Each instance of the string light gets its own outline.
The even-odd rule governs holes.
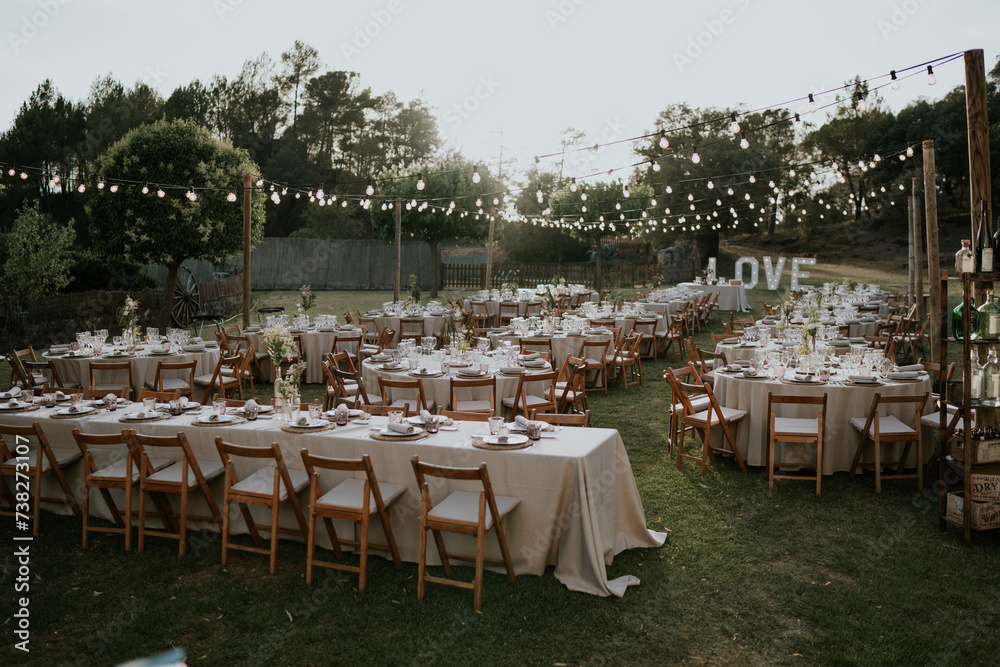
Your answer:
[[[316,199],[323,200],[325,196],[324,187],[321,183],[319,187],[316,191],[315,196]]]
[[[163,190],[163,189],[158,186],[157,187],[157,191],[156,193],[159,198],[163,198],[166,194]]]
[[[906,156],[911,158],[914,154],[913,148],[912,147],[908,147],[906,151]]]
[[[629,198],[630,196],[630,192],[628,187],[626,183],[623,188],[623,194],[624,198]]]
[[[258,187],[260,187],[264,184],[264,180],[263,178],[259,178],[256,183],[257,188]]]
[[[900,86],[900,82],[898,78],[895,70],[891,70],[890,73],[891,83],[891,87],[893,91],[899,90]]]
[[[416,188],[420,191],[423,191],[426,185],[422,177],[422,173],[418,173],[418,179],[416,184]]]
[[[148,184],[144,184],[141,190],[142,194],[147,194],[149,193],[149,189]]]
[[[237,197],[234,191],[230,190],[227,196],[227,200],[231,203],[236,201]]]
[[[655,172],[659,172],[661,169],[661,167],[659,163],[655,161],[651,161],[652,166],[652,170]]]
[[[14,176],[17,174],[16,170],[14,167],[10,167],[8,171],[8,175],[13,177]]]
[[[735,135],[741,133],[741,128],[736,118],[736,114],[732,112],[731,117],[731,122],[729,128],[731,132]]]
[[[119,190],[119,185],[117,184],[112,184],[109,189],[111,193],[115,193]]]
[[[372,196],[373,195],[375,191],[374,184],[371,180],[369,180],[365,191],[368,196]]]
[[[102,176],[97,183],[97,187],[99,190],[103,190],[105,186],[105,182]]]
[[[187,199],[192,202],[196,201],[198,197],[193,187],[189,187],[189,188],[186,194]],[[277,193],[273,193],[271,198],[274,199],[277,195]]]
[[[752,185],[752,183],[756,183],[756,178],[754,174],[752,173],[751,173],[748,180]]]
[[[808,107],[810,113],[815,113],[817,110],[817,106],[812,93],[808,93]]]
[[[665,130],[661,130],[660,133],[659,141],[658,143],[661,149],[665,149],[669,147],[669,141],[666,135]]]
[[[576,192],[578,188],[578,186],[575,178],[572,178],[570,183],[569,188],[571,192]]]
[[[82,194],[86,191],[86,187],[84,183],[80,183],[77,189],[78,192]]]
[[[478,170],[478,168],[474,168],[473,174],[472,177],[472,182],[476,184],[480,183],[481,180],[481,176]]]
[[[692,154],[691,159],[692,163],[697,164],[701,163],[701,157],[697,151],[696,149]]]
[[[794,122],[796,126],[801,126],[802,121],[801,120],[800,115],[797,111],[794,115]]]
[[[24,171],[22,170],[20,173],[20,177],[22,180],[26,180],[28,178],[28,174]]]
[[[740,134],[741,138],[739,146],[740,145],[741,149],[748,149],[750,145],[745,135],[742,131]]]
[[[927,81],[928,85],[932,86],[936,84],[936,78],[934,74],[932,65],[928,65],[927,68],[928,77]]]
[[[857,93],[857,107],[858,111],[864,113],[867,109],[867,103],[863,94],[860,90]]]

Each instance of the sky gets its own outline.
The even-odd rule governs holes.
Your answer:
[[[501,155],[525,168],[533,157],[559,151],[561,133],[570,126],[585,133],[585,147],[650,133],[660,110],[680,101],[697,107],[770,106],[839,86],[852,77],[872,78],[961,51],[984,48],[987,71],[997,62],[1000,3],[995,0],[838,0],[834,2],[771,0],[349,0],[267,2],[263,0],[3,0],[0,5],[3,42],[0,46],[0,128],[9,128],[21,104],[48,77],[64,96],[84,101],[95,78],[109,74],[129,85],[142,79],[164,95],[196,78],[206,81],[214,74],[236,77],[245,61],[266,52],[276,60],[298,39],[317,48],[325,70],[354,70],[375,95],[393,90],[401,101],[421,96],[436,115],[445,144],[478,161],[497,164]],[[928,87],[925,74],[906,80],[898,91],[880,91],[893,111],[922,96],[935,100],[965,80],[962,59],[935,69],[937,85]],[[600,171],[635,161],[628,144],[577,154],[568,161],[567,174]]]

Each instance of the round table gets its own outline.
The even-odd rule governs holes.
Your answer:
[[[147,354],[144,348],[139,348],[135,356],[127,357],[104,356],[74,357],[44,353],[43,358],[50,361],[66,386],[78,386],[87,387],[90,383],[90,363],[129,361],[131,367],[133,395],[137,396],[146,383],[153,383],[158,365],[161,361],[173,363],[197,361],[196,376],[214,372],[221,353],[217,346],[204,348],[198,351],[184,351],[167,355],[157,354]]]

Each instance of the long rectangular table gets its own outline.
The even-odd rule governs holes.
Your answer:
[[[19,424],[39,422],[54,447],[76,448],[70,432],[76,427],[87,433],[114,433],[130,427],[153,436],[185,432],[197,458],[219,460],[214,440],[219,435],[227,441],[258,447],[278,442],[289,468],[302,469],[301,448],[325,456],[356,457],[369,453],[379,480],[405,485],[407,492],[389,509],[391,524],[403,560],[418,561],[420,499],[410,461],[413,454],[429,462],[457,466],[476,466],[485,461],[496,493],[521,498],[521,503],[504,522],[516,574],[542,575],[547,565],[555,566],[555,576],[570,589],[601,596],[623,595],[628,586],[640,583],[632,574],[608,580],[606,567],[617,553],[629,548],[661,546],[666,535],[647,529],[643,509],[624,445],[616,429],[568,428],[521,451],[491,451],[470,447],[473,435],[488,432],[484,423],[463,422],[456,431],[444,431],[415,442],[382,442],[369,437],[369,426],[349,425],[320,433],[294,434],[283,431],[275,419],[226,426],[194,427],[191,414],[140,424],[119,422],[124,410],[65,420],[49,418],[54,409],[43,408],[29,412],[0,413],[0,422]],[[82,472],[79,462],[66,470],[73,491],[82,499]],[[449,535],[463,552],[475,553],[474,538]],[[92,514],[110,519],[102,499],[95,493],[90,504]],[[233,532],[246,531],[243,519],[234,506],[230,519]],[[49,475],[43,483],[44,495],[58,496],[59,488]],[[296,522],[286,506],[282,508],[281,525],[294,527]],[[221,508],[222,478],[214,480],[211,489]],[[190,513],[208,514],[196,496],[192,496]],[[317,544],[327,546],[324,531],[317,531]],[[68,513],[68,508],[54,504],[47,509]],[[487,538],[488,549],[497,553],[495,540]],[[331,474],[328,489],[341,480]],[[444,496],[444,489],[432,489],[436,497]],[[429,563],[436,563],[436,553],[428,553]],[[376,526],[372,540],[382,539]],[[374,418],[373,424],[384,424],[385,418]],[[462,487],[452,482],[448,490]],[[111,462],[98,460],[100,466]]]

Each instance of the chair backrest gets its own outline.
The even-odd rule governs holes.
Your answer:
[[[583,344],[582,355],[585,359],[607,364],[608,347],[612,342],[608,340],[594,340],[586,339]]]
[[[425,321],[423,317],[418,316],[416,317],[404,317],[400,318],[400,334],[403,336],[424,336],[424,327]]]
[[[499,315],[504,318],[511,317],[518,317],[518,303],[511,301],[502,301],[499,305]]]
[[[363,454],[360,459],[344,459],[327,457],[311,454],[308,449],[302,448],[300,453],[307,475],[312,483],[317,483],[319,476],[318,469],[345,472],[365,472],[364,497],[358,506],[362,508],[370,506],[369,494],[375,501],[377,512],[385,512],[385,505],[375,473],[368,454]]]
[[[675,373],[674,369],[668,368],[664,370],[663,375],[671,388],[673,404],[682,406],[685,415],[691,415],[697,412],[692,403],[691,396],[707,394],[708,383],[702,383],[695,368],[690,364]],[[678,375],[683,375],[688,371],[699,381],[694,383],[686,383],[679,380]]]
[[[327,358],[331,363],[333,368],[344,370],[351,372],[356,372],[357,369],[350,353],[346,350],[342,350],[327,354]]]
[[[131,391],[132,381],[131,363],[127,361],[121,362],[90,362],[89,367],[90,386],[95,387],[99,384],[96,380],[97,374],[112,373],[116,373],[115,377],[119,377],[119,373],[124,372],[125,376],[125,380],[122,386],[126,388],[126,392]],[[111,380],[108,382],[116,382],[116,380]]]
[[[40,384],[53,384],[60,387],[62,386],[62,381],[55,366],[49,360],[39,361],[34,361],[26,360],[21,362],[27,373],[27,377],[34,387]],[[36,374],[40,375],[44,378],[42,382],[38,382],[36,378]]]
[[[39,422],[34,422],[30,425],[17,425],[0,423],[0,453],[3,457],[3,462],[15,457],[24,455],[18,450],[18,446],[24,444],[24,438],[33,439],[37,442],[37,446],[33,448],[36,459],[28,464],[33,467],[42,463],[40,456],[44,455],[51,463],[55,461],[51,448]]]
[[[129,398],[129,391],[128,387],[123,387],[111,389],[98,389],[91,387],[84,390],[84,400],[98,399],[102,399],[109,394],[113,394],[119,398]]]
[[[191,450],[189,443],[183,432],[179,432],[175,435],[167,436],[156,436],[139,434],[136,430],[128,430],[126,438],[134,460],[139,461],[142,467],[150,472],[149,457],[146,451],[146,447],[153,447],[178,450],[181,457],[182,471],[182,484],[184,475],[188,474],[187,483],[190,484],[191,474],[201,488],[207,488],[207,483],[199,465]]]
[[[389,395],[391,390],[411,391],[415,390],[418,394],[417,399],[419,402],[416,412],[420,409],[426,410],[427,406],[421,378],[416,378],[411,380],[393,379],[385,378],[379,375],[379,386],[383,404],[390,405]]]
[[[375,342],[380,351],[391,345],[396,331],[388,327],[384,327],[379,333],[378,337]]]
[[[775,405],[819,405],[818,420],[820,432],[822,431],[826,413],[828,395],[824,393],[818,396],[812,395],[788,394],[782,394],[776,395],[768,391],[768,403],[767,414],[770,425],[771,433],[774,433],[774,428],[776,416]]]
[[[418,486],[421,490],[421,497],[425,504],[424,509],[429,511],[433,506],[427,477],[465,481],[479,481],[482,486],[480,505],[485,501],[492,516],[498,523],[501,516],[498,510],[486,463],[481,463],[477,468],[462,468],[432,464],[420,461],[418,456],[414,455],[411,460]]]
[[[186,362],[168,362],[162,361],[158,362],[155,377],[154,383],[158,391],[164,391],[163,382],[165,378],[163,371],[178,372],[178,377],[185,381],[186,386],[180,390],[184,393],[193,392],[194,386],[194,378],[197,366],[197,361],[193,360]]]
[[[363,335],[360,331],[346,332],[338,332],[332,351],[337,352],[345,351],[349,353],[352,358],[357,356],[358,351]]]
[[[289,497],[294,497],[293,489],[295,488],[291,481],[289,473],[281,452],[280,446],[276,443],[264,447],[258,446],[249,446],[225,442],[222,437],[216,437],[215,444],[226,470],[228,486],[231,486],[239,482],[231,457],[237,457],[251,459],[267,459],[275,463],[275,477],[273,486],[269,489],[260,488],[241,492],[242,494],[263,497],[278,497],[280,490],[279,480],[289,492]]]
[[[90,450],[90,447],[121,449],[125,456],[127,466],[126,470],[133,469],[133,464],[137,466],[137,462],[133,462],[132,453],[128,447],[126,430],[112,434],[84,434],[77,428],[72,429],[72,435],[84,458],[85,464],[85,473],[89,475],[99,469]]]
[[[887,396],[877,392],[873,397],[862,433],[875,432],[883,439],[887,438],[885,434],[881,434],[879,430],[880,416],[878,412],[880,405],[891,405],[914,404],[914,417],[911,428],[919,434],[921,429],[920,422],[923,410],[929,398],[929,392],[912,395],[893,395]],[[909,439],[909,436],[900,436],[905,439]]]
[[[531,374],[525,373],[520,374],[512,405],[512,414],[517,416],[519,408],[527,417],[527,389],[526,385],[534,383],[542,383],[546,384],[541,394],[533,394],[545,400],[551,401],[554,407],[557,399],[556,384],[559,374],[556,370],[548,372]]]
[[[527,303],[525,307],[525,315],[528,316],[536,315],[540,315],[542,305],[540,301],[533,301]]]
[[[579,413],[572,414],[554,413],[539,413],[535,410],[531,410],[530,420],[540,421],[555,425],[591,427],[591,414],[589,410]]]
[[[450,383],[450,403],[453,407],[457,405],[457,391],[469,392],[470,394],[479,388],[489,387],[489,396],[490,410],[494,412],[495,408],[496,378],[493,376],[483,378],[470,378],[452,377]]]
[[[360,374],[355,371],[348,371],[337,368],[329,368],[337,384],[338,390],[338,394],[342,394],[341,398],[345,398],[350,404],[350,396],[347,391],[346,385],[352,383],[357,385],[357,390],[354,396],[354,400],[353,404],[355,408],[363,404],[367,408],[370,404],[368,393]]]
[[[363,409],[369,414],[375,416],[388,416],[390,412],[397,411],[402,411],[404,419],[405,418],[411,415],[408,404],[400,407],[395,407],[384,405],[365,405]]]
[[[517,340],[523,354],[529,352],[537,352],[543,355],[551,355],[552,348],[551,339],[542,337],[522,337]]]
[[[158,402],[167,402],[178,399],[181,394],[181,389],[177,389],[164,391],[156,391],[143,386],[137,400],[141,402],[144,398],[153,398]]]
[[[442,407],[438,407],[437,415],[459,421],[464,421],[487,422],[492,414],[484,412],[474,412],[446,410]]]
[[[472,300],[470,304],[471,313],[477,315],[488,315],[488,310],[486,302],[482,301]]]

